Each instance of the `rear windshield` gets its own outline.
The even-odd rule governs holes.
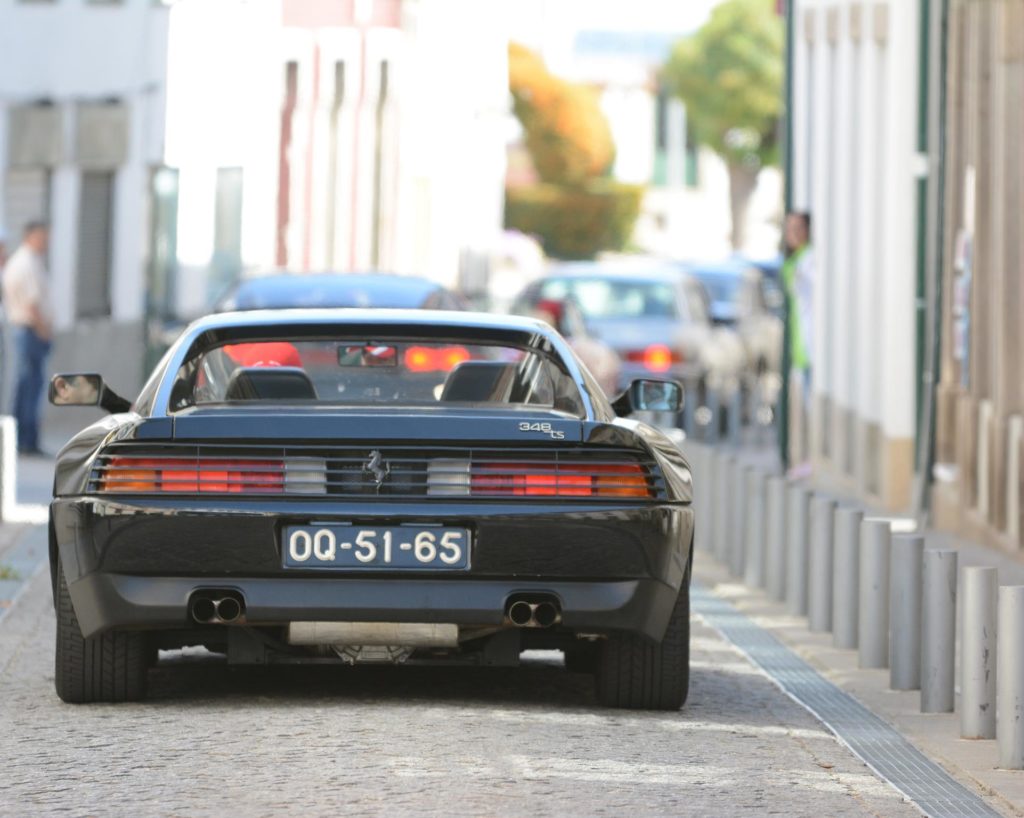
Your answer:
[[[271,404],[367,407],[373,406],[476,407],[529,407],[550,409],[583,417],[583,408],[576,385],[557,359],[537,350],[495,344],[394,339],[305,339],[263,340],[214,346],[183,365],[173,385],[170,409],[175,412],[192,406],[229,406]]]
[[[542,298],[560,300],[570,296],[579,306],[587,319],[657,318],[678,318],[678,308],[675,289],[670,283],[658,281],[578,277],[569,279],[550,279],[542,283],[541,292]]]

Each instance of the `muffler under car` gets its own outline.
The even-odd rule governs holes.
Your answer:
[[[212,589],[204,589],[193,593],[190,599],[188,608],[191,619],[200,624],[222,624],[226,625],[243,623],[245,618],[245,604],[244,599],[237,591]]]
[[[507,604],[505,615],[506,622],[517,627],[526,628],[548,628],[558,624],[561,620],[561,609],[559,604],[555,599],[546,597],[524,598],[511,599]]]

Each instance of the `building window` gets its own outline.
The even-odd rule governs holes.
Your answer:
[[[337,202],[340,194],[339,185],[339,156],[338,143],[339,121],[342,106],[345,102],[345,61],[337,61],[334,65],[334,89],[329,122],[330,139],[328,147],[328,186],[325,222],[327,226],[325,256],[328,266],[336,266],[340,261],[340,254],[336,247],[336,223],[338,211]]]
[[[4,203],[11,251],[20,242],[22,230],[31,221],[49,221],[50,207],[51,172],[46,168],[22,168],[14,167],[7,170],[4,191]]]
[[[82,318],[106,317],[111,314],[111,277],[114,171],[88,171],[82,173],[80,190],[78,244],[77,315]]]
[[[298,90],[298,62],[290,61],[285,64],[283,96],[280,126],[277,215],[276,236],[276,263],[280,266],[286,266],[288,262],[288,230],[291,216],[290,205],[291,170],[289,156],[293,132],[293,120],[297,104]]]
[[[654,186],[674,186],[683,185],[693,188],[698,186],[697,147],[691,127],[681,102],[673,97],[663,86],[655,96],[655,147],[651,181]]]

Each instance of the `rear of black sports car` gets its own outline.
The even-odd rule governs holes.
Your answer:
[[[257,401],[189,407],[171,417],[134,418],[72,441],[88,455],[62,458],[50,517],[55,598],[58,606],[57,688],[68,701],[136,699],[145,695],[146,668],[158,650],[200,644],[236,663],[452,663],[513,666],[526,648],[561,649],[570,668],[595,672],[599,699],[613,706],[677,709],[686,698],[688,659],[688,591],[693,522],[686,465],[660,435],[639,423],[575,417],[544,407],[363,408],[276,404]],[[291,374],[278,367],[276,388]],[[252,383],[270,382],[254,369]]]

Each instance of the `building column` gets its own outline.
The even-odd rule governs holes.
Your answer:
[[[808,339],[814,369],[811,420],[811,448],[814,461],[830,457],[830,430],[831,398],[834,379],[830,367],[830,339],[829,324],[832,317],[832,297],[830,285],[830,215],[832,203],[832,153],[834,97],[832,93],[834,47],[828,38],[827,16],[833,7],[832,3],[817,3],[814,9],[813,32],[813,72],[810,110],[812,115],[811,162],[811,204],[816,276],[813,299],[813,310],[816,317],[813,338]]]
[[[884,158],[882,179],[886,180],[882,203],[886,228],[884,244],[883,285],[880,292],[882,349],[882,416],[881,499],[889,508],[906,508],[910,502],[913,467],[915,421],[915,294],[916,265],[914,216],[916,209],[914,162],[916,155],[915,132],[917,104],[917,6],[913,3],[890,3],[887,8],[888,58],[884,74],[886,93],[885,101]]]
[[[853,386],[855,345],[853,341],[855,292],[852,260],[858,249],[854,240],[857,214],[852,203],[855,150],[853,135],[856,125],[856,103],[849,7],[840,4],[829,10],[829,36],[834,48],[835,70],[832,88],[834,101],[832,172],[830,219],[829,285],[831,310],[828,330],[832,339],[829,360],[832,371],[831,461],[836,473],[846,476],[852,473],[852,431],[854,392]]]

